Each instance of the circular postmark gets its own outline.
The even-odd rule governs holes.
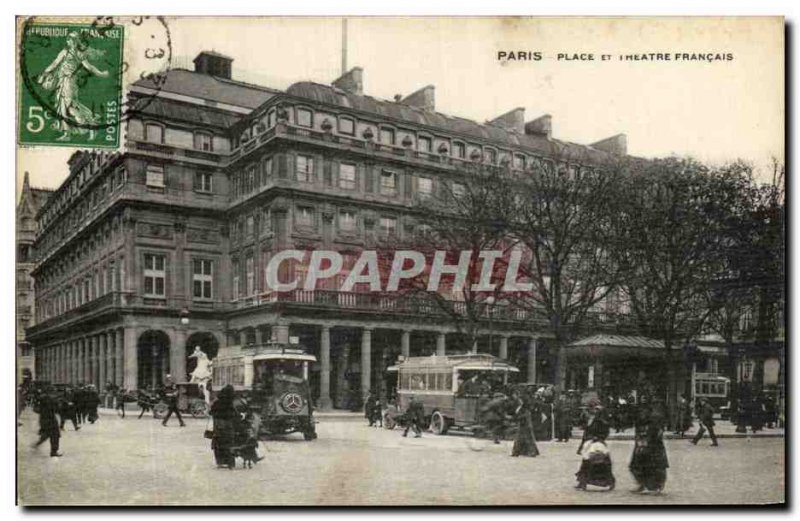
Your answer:
[[[119,19],[108,16],[99,16],[82,23],[73,20],[28,18],[23,21],[19,50],[19,65],[22,82],[20,125],[23,138],[41,137],[49,133],[59,137],[50,138],[70,144],[85,144],[79,136],[88,134],[91,140],[113,133],[118,136],[119,124],[133,113],[142,111],[157,97],[166,81],[172,63],[172,43],[168,24],[163,17],[138,17]],[[130,82],[142,87],[124,97],[123,89]]]

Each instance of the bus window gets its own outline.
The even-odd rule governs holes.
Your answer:
[[[446,390],[451,391],[453,386],[452,382],[452,378],[453,376],[451,372],[448,372],[443,374],[444,379],[443,386],[443,390]]]
[[[423,375],[418,374],[414,374],[410,376],[410,390],[425,390],[426,387]]]
[[[407,373],[401,373],[400,378],[400,389],[407,390],[411,389],[410,388],[409,383],[409,374]]]

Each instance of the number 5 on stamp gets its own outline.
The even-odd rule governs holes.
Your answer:
[[[95,148],[116,148],[119,144],[122,83],[123,41],[124,28],[120,25],[38,23],[28,19],[22,26],[19,61],[21,79],[19,105],[19,144],[68,146]]]

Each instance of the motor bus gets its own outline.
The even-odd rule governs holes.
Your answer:
[[[398,372],[397,385],[397,410],[406,411],[412,395],[416,400],[421,401],[432,432],[436,434],[446,434],[450,429],[473,430],[480,427],[479,416],[481,406],[490,400],[493,393],[504,390],[508,384],[513,383],[514,377],[520,370],[504,360],[489,354],[464,354],[443,356],[409,357],[390,367],[389,372]],[[388,428],[394,428],[394,423],[392,417],[383,423]]]
[[[701,397],[707,399],[714,409],[720,413],[722,419],[728,419],[730,416],[730,399],[731,383],[730,378],[717,374],[705,373],[695,373],[694,379],[694,391],[693,396],[696,404]]]
[[[315,423],[313,417],[313,408],[308,380],[310,363],[316,362],[316,357],[307,353],[300,345],[290,344],[269,343],[264,345],[234,346],[222,348],[213,362],[212,391],[217,392],[227,385],[232,385],[238,398],[247,404],[248,410],[259,418],[259,437],[263,439],[273,436],[301,432],[306,440],[316,439]]]

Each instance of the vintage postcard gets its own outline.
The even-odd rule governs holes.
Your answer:
[[[23,506],[329,506],[782,505],[786,500],[785,144],[785,22],[781,17],[547,18],[523,17],[25,17],[16,19],[16,226],[17,502]]]

